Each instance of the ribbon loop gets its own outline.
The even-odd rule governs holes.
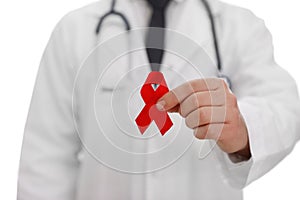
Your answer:
[[[154,121],[159,129],[161,134],[163,135],[171,128],[173,124],[167,112],[165,111],[161,111],[156,108],[156,104],[159,99],[165,94],[170,91],[169,90],[166,83],[166,82],[162,73],[157,71],[150,72],[144,84],[141,89],[140,93],[145,103],[145,106],[135,120],[142,135],[147,129],[153,120]],[[152,85],[154,85],[153,84],[157,86],[156,90],[155,91]]]

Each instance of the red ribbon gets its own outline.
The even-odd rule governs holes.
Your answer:
[[[166,83],[166,82],[162,73],[154,71],[154,72],[149,73],[149,74],[144,84],[141,89],[140,93],[146,105],[144,107],[140,113],[135,120],[142,135],[144,133],[151,123],[154,120],[162,135],[164,135],[173,125],[173,124],[167,112],[158,110],[156,106],[157,101],[165,94],[170,91],[169,90]],[[155,91],[152,86],[153,85],[154,85],[158,86]]]

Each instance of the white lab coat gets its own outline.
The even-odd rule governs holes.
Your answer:
[[[125,173],[108,167],[106,162],[98,162],[87,149],[83,148],[77,133],[78,129],[98,147],[106,146],[103,141],[89,138],[89,133],[95,132],[88,97],[95,87],[91,83],[98,77],[91,74],[81,84],[82,88],[76,90],[72,99],[74,84],[78,70],[88,55],[96,45],[114,35],[124,31],[124,24],[117,17],[111,17],[103,24],[100,41],[94,32],[99,19],[109,9],[110,0],[102,0],[70,13],[63,18],[54,30],[41,62],[26,125],[20,167],[18,187],[18,200],[53,200],[144,199],[152,200],[156,199],[228,199],[235,200],[242,199],[242,188],[266,173],[285,157],[293,148],[299,138],[300,108],[296,85],[288,73],[279,67],[274,61],[272,39],[263,22],[249,11],[214,0],[210,0],[217,28],[223,64],[223,73],[231,78],[232,90],[237,97],[240,110],[245,120],[248,130],[252,157],[248,161],[228,155],[215,147],[212,153],[203,159],[199,159],[199,148],[210,142],[194,139],[191,131],[182,124],[179,135],[182,141],[193,140],[192,144],[178,160],[165,168],[149,173]],[[167,16],[168,27],[196,41],[208,54],[215,61],[214,49],[209,20],[200,0],[176,0],[169,5]],[[103,83],[107,90],[97,93],[102,103],[98,104],[97,109],[105,129],[117,134],[116,127],[109,110],[110,94],[119,75],[129,69],[119,66]],[[133,28],[147,26],[150,12],[143,0],[119,0],[115,9],[125,14]],[[165,55],[164,63],[173,67],[189,79],[200,77],[184,64],[179,64],[175,57]],[[168,74],[167,70],[163,67],[170,89],[182,83]],[[200,66],[203,77],[216,76],[215,68]],[[142,52],[140,56],[134,56],[132,65],[146,64],[146,54]],[[137,94],[136,99],[136,112],[142,109],[143,103]],[[183,121],[175,113],[172,117],[175,127]],[[118,157],[119,161],[115,165],[133,162]],[[171,132],[164,136],[167,140],[175,134]],[[147,74],[135,78],[144,81]],[[99,149],[109,155],[109,150]],[[120,156],[111,152],[111,157]],[[76,105],[72,104],[76,96]],[[166,159],[162,154],[162,162]],[[122,97],[118,102],[122,104]],[[98,60],[102,59],[99,54]]]

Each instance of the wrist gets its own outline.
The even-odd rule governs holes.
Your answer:
[[[251,157],[251,152],[250,147],[249,140],[247,137],[247,142],[246,146],[242,149],[234,153],[231,153],[239,156],[240,156],[244,158],[246,159],[244,160],[249,160]]]

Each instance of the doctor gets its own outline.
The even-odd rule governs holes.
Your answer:
[[[170,112],[175,128],[181,118],[185,123],[179,134],[183,138],[191,138],[195,141],[188,150],[175,162],[165,168],[147,173],[125,173],[100,163],[82,145],[74,126],[72,104],[73,87],[77,72],[89,53],[101,42],[124,31],[124,24],[119,15],[107,17],[101,26],[100,35],[95,35],[95,29],[99,23],[99,18],[111,9],[111,0],[102,0],[70,13],[61,20],[55,29],[43,56],[37,78],[25,130],[18,182],[18,200],[52,200],[145,199],[151,200],[158,199],[226,199],[237,200],[242,199],[242,188],[265,174],[290,153],[299,138],[300,107],[296,84],[290,75],[275,63],[273,55],[272,37],[263,22],[247,10],[223,3],[216,0],[207,0],[211,12],[209,16],[206,5],[200,0],[173,0],[169,1],[141,0],[118,0],[113,8],[125,17],[132,29],[151,26],[172,29],[194,40],[207,51],[221,69],[222,74],[230,79],[231,87],[222,79],[218,78],[218,73],[207,67],[200,66],[205,77],[199,77],[190,69],[182,65],[177,65],[173,58],[165,52],[148,49],[144,52],[144,56],[137,56],[143,64],[147,58],[153,63],[170,63],[190,79],[182,83],[167,75],[167,67],[152,69],[166,72],[166,80],[172,90],[161,98],[156,105],[159,110]],[[86,136],[95,131],[89,111],[91,105],[86,101],[95,74],[91,74],[84,84],[84,90],[76,91],[76,119],[78,127]],[[99,109],[105,116],[100,117],[112,135],[119,132],[114,130],[112,117],[108,108],[110,104],[109,90],[100,92],[101,102]],[[199,146],[207,143],[207,139],[213,139],[218,143],[213,152],[203,159],[197,159]],[[92,139],[102,152],[115,155],[103,147],[102,140]],[[218,41],[218,51],[214,51],[216,47],[210,17],[212,18]],[[166,34],[155,36],[162,42],[168,39]],[[125,159],[119,159],[121,164],[132,162]],[[175,135],[171,133],[166,135],[166,139]],[[217,117],[226,111],[225,117]],[[162,160],[169,159],[162,156]]]

